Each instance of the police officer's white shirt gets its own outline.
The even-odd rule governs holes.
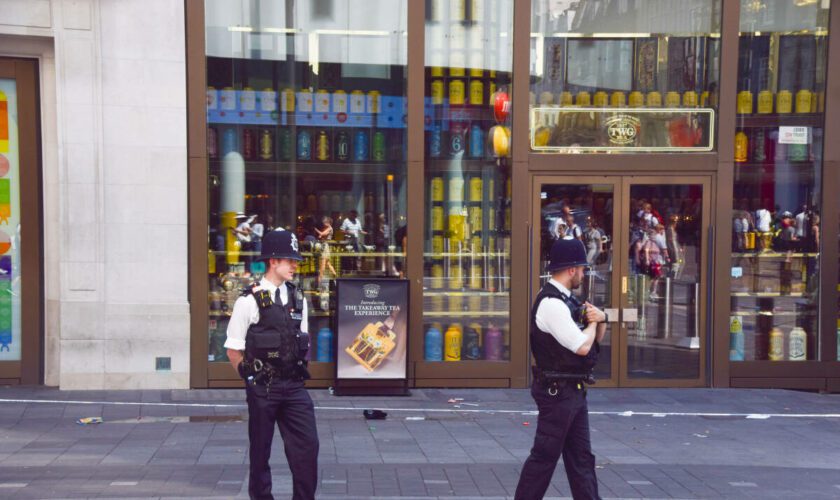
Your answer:
[[[552,335],[562,346],[576,353],[581,346],[586,342],[587,338],[576,324],[568,307],[562,300],[548,297],[542,300],[536,312],[536,326],[541,330]],[[571,292],[564,285],[553,279],[549,279],[550,283],[566,296],[571,296]]]
[[[228,349],[243,351],[245,347],[245,340],[247,332],[250,326],[259,322],[259,307],[253,294],[237,298],[227,328],[227,336],[224,347]],[[263,277],[259,284],[264,289],[268,291],[273,301],[277,289],[280,288],[280,298],[283,305],[288,304],[288,288],[285,282],[278,287]],[[303,300],[302,313],[301,331],[308,332],[308,324],[306,300]]]

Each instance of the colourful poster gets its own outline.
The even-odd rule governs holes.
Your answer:
[[[406,379],[407,372],[408,281],[392,279],[338,279],[337,288],[336,349],[336,379],[367,379]]]
[[[21,349],[20,256],[20,230],[19,153],[16,81],[8,79],[0,79],[0,361],[16,361],[21,359]]]

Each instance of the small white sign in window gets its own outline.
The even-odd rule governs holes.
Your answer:
[[[780,126],[779,129],[779,144],[808,144],[811,142],[810,137],[811,127]]]

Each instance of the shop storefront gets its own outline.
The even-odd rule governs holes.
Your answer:
[[[297,280],[310,310],[313,386],[331,386],[336,359],[345,346],[334,347],[337,277],[409,279],[408,374],[410,386],[524,387],[529,379],[528,322],[530,302],[543,281],[546,250],[557,237],[579,237],[586,246],[591,268],[579,293],[608,312],[609,326],[598,374],[599,386],[749,386],[840,390],[838,283],[840,203],[833,193],[840,189],[840,147],[828,139],[840,135],[840,46],[828,35],[840,22],[828,0],[532,1],[494,0],[207,2],[187,2],[190,228],[191,386],[237,386],[223,347],[226,324],[239,289],[265,270],[256,258],[265,232],[280,228],[296,232],[304,257]]]

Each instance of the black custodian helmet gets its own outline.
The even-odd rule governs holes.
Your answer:
[[[584,266],[588,265],[585,248],[583,244],[579,239],[573,238],[568,238],[564,239],[560,239],[554,242],[551,248],[549,257],[549,263],[546,269],[547,272],[551,273],[571,267]]]
[[[266,234],[262,241],[262,250],[258,260],[262,261],[266,261],[273,258],[278,259],[289,259],[299,261],[303,260],[298,248],[298,241],[296,236],[293,232],[280,229],[279,230],[271,231]]]

